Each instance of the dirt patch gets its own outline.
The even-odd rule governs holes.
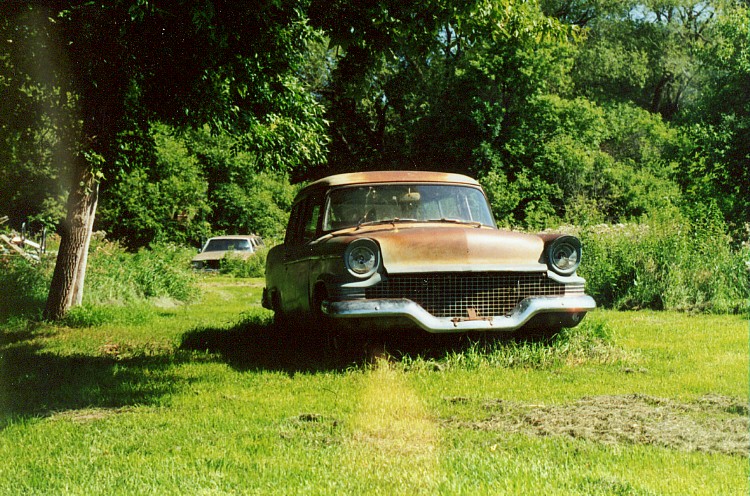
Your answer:
[[[52,420],[65,420],[77,423],[84,423],[106,419],[117,415],[133,411],[133,407],[120,407],[116,408],[94,408],[79,410],[71,410],[58,412],[51,417]]]
[[[705,396],[694,402],[686,403],[643,395],[636,394],[621,396],[600,396],[583,398],[572,404],[548,406],[523,404],[501,400],[484,401],[482,405],[490,414],[486,419],[475,421],[447,420],[449,425],[483,430],[522,433],[532,436],[558,436],[590,440],[609,444],[620,443],[655,445],[683,451],[695,451],[742,456],[748,456],[750,445],[750,423],[748,419],[748,405],[738,400],[718,395]],[[457,404],[468,402],[465,397],[446,399]]]

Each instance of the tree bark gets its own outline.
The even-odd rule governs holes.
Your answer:
[[[85,247],[82,253],[82,258],[80,262],[74,286],[73,301],[73,306],[77,306],[82,304],[85,277],[86,273],[90,243],[93,232],[93,228],[98,201],[99,184],[97,181],[94,185],[93,197],[87,209],[86,234]]]
[[[58,320],[64,317],[73,306],[81,303],[88,252],[98,200],[98,183],[88,166],[81,164],[75,170],[74,186],[69,193],[67,215],[61,230],[61,241],[44,313],[45,320]]]

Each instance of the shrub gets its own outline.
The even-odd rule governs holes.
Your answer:
[[[584,259],[580,272],[587,280],[587,290],[601,306],[625,309],[637,309],[642,308],[731,313],[747,311],[747,297],[749,288],[747,263],[748,248],[733,249],[724,229],[723,221],[709,209],[698,208],[691,216],[654,216],[639,224],[602,225],[585,228],[580,234],[584,247]]]
[[[229,254],[222,259],[220,269],[221,273],[243,278],[260,277],[264,277],[265,273],[265,267],[268,249],[262,249],[255,252],[252,256],[245,258]]]
[[[92,245],[83,302],[92,304],[127,303],[161,297],[171,298],[180,301],[188,301],[197,295],[195,284],[196,279],[190,268],[190,260],[193,254],[192,250],[169,244],[155,244],[147,249],[141,249],[135,254],[128,252],[117,243],[106,241],[99,241]]]
[[[46,298],[52,273],[52,265],[49,260],[43,259],[42,263],[35,264],[19,256],[0,257],[0,285],[3,289],[0,301],[0,320],[4,320],[11,316],[40,317]]]
[[[193,253],[191,249],[165,244],[152,245],[149,249],[142,249],[135,253],[129,253],[117,243],[95,238],[91,247],[86,275],[83,306],[72,310],[67,320],[72,325],[94,324],[112,320],[113,312],[107,308],[113,304],[126,304],[143,303],[156,298],[167,298],[179,301],[188,301],[197,296],[196,277],[189,266]],[[6,320],[12,317],[39,318],[45,303],[54,267],[54,259],[42,257],[42,263],[34,264],[19,256],[0,257],[0,287],[5,288],[0,303],[0,319]],[[145,314],[143,309],[138,315]]]

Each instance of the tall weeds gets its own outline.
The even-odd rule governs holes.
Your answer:
[[[34,264],[19,256],[0,257],[0,322],[12,316],[25,316],[35,318],[40,317],[47,294],[51,277],[51,263]]]
[[[747,312],[750,287],[748,280],[748,245],[734,242],[727,236],[720,220],[706,212],[701,212],[693,217],[653,217],[637,224],[602,225],[584,228],[580,233],[584,248],[584,259],[579,273],[587,279],[587,290],[601,306],[623,309],[637,309],[642,308],[724,313]]]
[[[185,302],[198,296],[196,277],[190,268],[192,250],[171,245],[154,245],[149,250],[143,249],[135,253],[129,253],[118,244],[104,240],[92,241],[86,277],[83,304],[84,310],[77,309],[72,317],[80,325],[85,325],[80,320],[98,323],[112,313],[111,307],[141,303],[158,298],[163,298]],[[32,319],[39,318],[48,292],[54,261],[51,257],[43,258],[42,264],[32,264],[19,257],[0,258],[0,286],[2,293],[0,300],[0,322],[14,316]]]
[[[99,304],[128,303],[162,297],[183,301],[188,301],[197,296],[197,289],[195,285],[195,276],[189,268],[192,251],[188,249],[169,244],[152,245],[149,249],[141,249],[135,253],[129,253],[118,244],[106,241],[99,241],[92,247],[86,281],[87,288],[84,297],[84,303]]]
[[[268,248],[262,248],[249,257],[245,258],[229,254],[222,259],[220,267],[220,272],[224,274],[228,274],[235,277],[246,278],[259,278],[264,277]]]

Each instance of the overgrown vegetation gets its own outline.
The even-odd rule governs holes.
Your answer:
[[[587,291],[594,296],[598,304],[605,307],[627,309],[664,309],[696,312],[737,313],[747,312],[750,292],[750,247],[746,244],[738,247],[726,233],[721,218],[711,211],[700,211],[692,218],[683,216],[674,209],[636,223],[586,226],[579,231],[584,245],[584,261],[580,271],[587,281]]]
[[[477,371],[490,367],[546,369],[572,364],[593,363],[614,365],[627,363],[627,357],[612,344],[611,328],[604,322],[595,317],[585,320],[576,328],[566,329],[553,336],[539,336],[518,334],[508,339],[501,336],[484,335],[467,338],[469,343],[454,350],[449,348],[445,355],[438,358],[396,353],[392,355],[400,359],[406,370],[443,370],[454,368]],[[450,343],[452,337],[445,340]],[[421,344],[428,345],[425,340]]]
[[[579,273],[587,280],[587,290],[603,308],[674,310],[696,313],[747,313],[750,290],[749,268],[750,248],[747,244],[738,244],[727,235],[723,221],[716,211],[696,209],[692,218],[673,208],[635,223],[614,224],[587,224],[560,228],[580,236],[584,245],[584,260]],[[111,309],[125,304],[137,307],[146,302],[186,302],[198,297],[197,283],[200,276],[190,270],[190,258],[195,254],[192,249],[169,244],[155,244],[132,253],[115,242],[100,240],[93,244],[87,282],[90,289],[84,300],[84,307],[73,312],[67,321],[78,326],[99,324],[117,318],[118,312]],[[13,289],[0,302],[0,315],[39,318],[46,294],[51,270],[49,258],[35,265],[19,257],[9,257],[1,260],[0,284]],[[219,272],[240,278],[263,278],[267,250],[261,250],[249,258],[225,257]],[[150,311],[141,308],[136,314]]]
[[[264,248],[254,252],[253,256],[247,257],[227,256],[220,262],[220,273],[227,274],[237,277],[248,278],[259,278],[265,276],[265,268],[268,249]]]
[[[146,249],[142,249],[134,253],[128,252],[117,243],[104,240],[93,244],[90,266],[87,275],[91,290],[87,302],[94,304],[119,304],[157,298],[171,298],[181,302],[189,301],[198,295],[194,273],[189,270],[190,260],[195,253],[190,249],[169,244],[155,244]]]
[[[749,154],[747,85],[750,72],[747,4],[731,0],[652,2],[592,2],[590,6],[556,0],[533,2],[472,0],[468,2],[431,1],[421,4],[296,1],[262,10],[184,4],[151,6],[140,1],[97,6],[87,4],[53,13],[33,6],[19,10],[12,1],[3,15],[0,60],[3,129],[0,166],[0,208],[16,225],[25,220],[54,225],[62,213],[68,162],[79,152],[70,141],[80,129],[81,93],[111,97],[121,119],[111,123],[111,141],[88,156],[100,160],[102,195],[98,226],[132,250],[156,242],[197,243],[209,233],[244,232],[279,237],[296,183],[333,172],[389,168],[420,168],[465,172],[480,177],[493,199],[495,214],[502,224],[533,229],[586,219],[609,223],[631,222],[673,206],[714,205],[732,236],[746,238],[748,172],[744,166]],[[91,64],[92,75],[103,77],[120,69],[139,82],[130,90],[99,95],[98,85],[71,86],[64,67],[45,65],[45,78],[34,65],[66,52],[57,36],[83,37],[104,35],[96,20],[123,19],[106,25],[110,51],[100,65]],[[205,65],[189,56],[198,46],[222,54],[221,34],[231,25],[235,36],[251,34],[249,43],[237,42],[244,63]],[[168,40],[170,53],[195,66],[178,77],[159,59]],[[163,40],[163,29],[173,29],[182,36]],[[76,57],[100,60],[84,49]],[[127,56],[145,63],[141,70]],[[161,41],[149,43],[146,34]]]
[[[0,287],[4,288],[0,302],[0,316],[5,317],[15,316],[19,317],[28,316],[37,317],[41,315],[41,310],[48,290],[50,277],[48,264],[41,265],[33,263],[19,256],[0,258]]]
[[[69,323],[78,326],[96,325],[113,318],[119,313],[112,308],[128,306],[136,307],[151,302],[166,304],[170,301],[180,303],[191,301],[199,295],[196,276],[190,268],[190,260],[193,255],[193,250],[168,244],[156,244],[133,253],[126,250],[117,243],[101,239],[93,243],[87,274],[87,283],[91,289],[85,295],[82,307],[68,315]],[[33,264],[20,257],[8,257],[0,260],[0,286],[15,289],[6,293],[0,301],[0,320],[15,317],[36,319],[40,318],[51,276],[51,264],[55,261],[43,256],[42,263]]]

